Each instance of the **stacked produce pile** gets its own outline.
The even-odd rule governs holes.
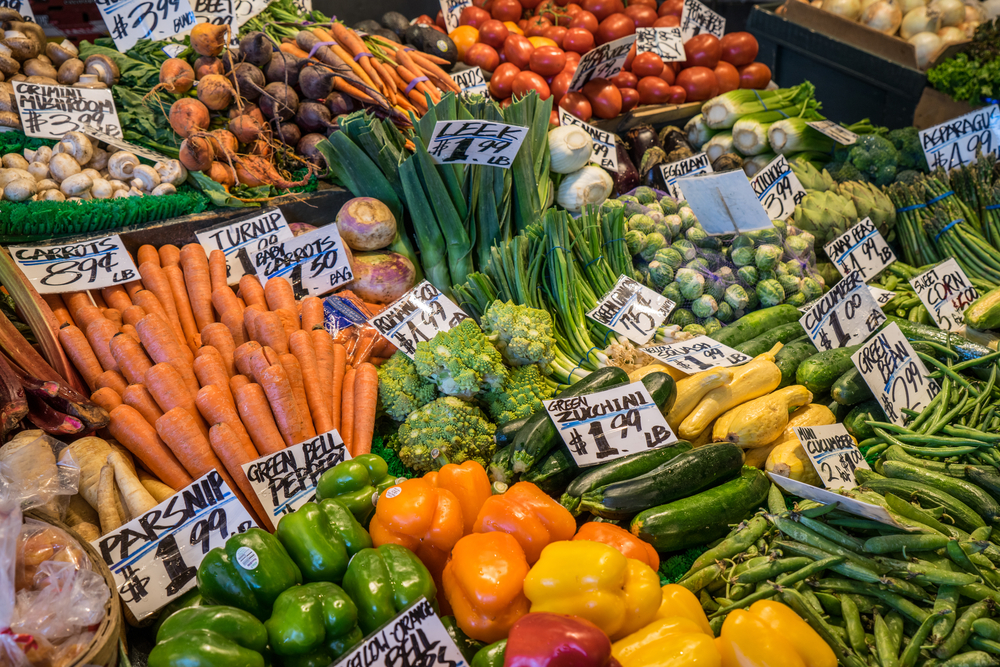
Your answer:
[[[980,24],[976,29],[968,49],[938,64],[928,71],[928,81],[935,88],[958,100],[977,106],[991,98],[996,99],[1000,93],[1000,20],[995,20]]]

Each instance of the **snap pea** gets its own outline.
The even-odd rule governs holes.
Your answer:
[[[879,580],[889,590],[899,594],[919,600],[931,600],[930,596],[925,590],[915,583],[891,577],[885,576]]]
[[[708,594],[706,590],[702,589],[699,594],[699,600],[703,608],[707,612],[715,611],[720,608],[720,606],[711,595]]]
[[[905,527],[898,527],[885,524],[872,520],[850,517],[852,518],[844,518],[830,519],[827,523],[841,527],[859,530],[876,530],[896,534],[907,534],[912,530]]]
[[[790,588],[786,588],[781,591],[782,600],[809,624],[831,648],[837,656],[839,662],[846,667],[864,667],[865,663],[854,655],[845,643],[842,637],[823,619],[822,615],[813,608],[809,604],[799,592]]]
[[[990,599],[995,603],[1000,604],[1000,592],[990,588],[984,584],[971,584],[959,587],[959,592],[964,596],[976,601],[980,601],[986,599]]]
[[[840,598],[842,616],[845,622],[848,637],[851,647],[859,656],[863,657],[867,655],[867,647],[864,640],[865,634],[857,604],[850,597],[845,595]]]
[[[805,557],[786,558],[776,559],[764,564],[747,570],[740,574],[736,578],[736,582],[741,584],[746,583],[754,583],[772,578],[789,571],[796,570],[813,562],[813,559]]]
[[[799,516],[799,523],[804,526],[811,529],[820,535],[847,549],[860,551],[863,547],[865,541],[848,535],[830,526],[823,522],[804,516]]]
[[[882,667],[898,667],[898,654],[892,650],[892,633],[883,619],[877,612],[874,616],[874,627],[875,645],[877,654]]]
[[[919,656],[922,644],[925,642],[933,626],[938,620],[933,613],[923,621],[911,637],[908,645],[900,657],[899,663],[899,667],[914,667]]]
[[[901,552],[906,556],[907,551],[932,551],[946,546],[950,542],[949,538],[943,535],[894,535],[874,537],[865,541],[863,547],[865,552],[879,554]]]
[[[906,617],[917,623],[922,622],[929,613],[903,596],[887,590],[873,588],[858,582],[842,579],[823,578],[817,581],[814,586],[820,589],[825,589],[837,593],[854,593],[862,595],[874,595],[888,606],[898,611]]]
[[[814,507],[810,507],[805,509],[797,508],[798,513],[809,518],[817,518],[837,510],[837,503],[832,504],[820,505]]]
[[[833,571],[855,580],[871,584],[880,583],[883,577],[877,572],[854,562],[847,561],[830,567]],[[833,555],[821,549],[805,544],[794,542],[777,541],[775,545],[786,551],[799,554],[818,561]]]
[[[695,571],[715,561],[732,557],[745,551],[759,539],[766,531],[768,527],[768,522],[764,517],[758,515],[737,527],[722,543],[700,555],[691,566],[691,571]]]
[[[767,503],[769,511],[773,514],[782,514],[787,513],[788,509],[781,491],[777,484],[771,484],[768,495]]]
[[[726,578],[731,582],[742,573],[771,561],[776,557],[768,555],[770,556],[758,556],[747,559],[739,563],[728,572]]]
[[[776,525],[781,532],[798,541],[823,550],[831,554],[841,556],[871,570],[878,572],[881,566],[871,559],[859,555],[850,550],[843,547],[785,516],[769,515],[769,519]]]
[[[992,533],[992,527],[988,526],[983,526],[973,531],[970,535],[971,539],[975,541],[988,540]]]
[[[685,587],[692,592],[697,592],[703,588],[716,581],[721,575],[724,569],[722,565],[717,563],[713,563],[689,575],[687,578],[677,582],[681,586]]]
[[[824,613],[830,616],[829,622],[832,624],[843,624],[843,619],[838,617],[842,615],[841,604],[841,599],[834,595],[821,592],[816,592],[814,595],[823,607]]]
[[[1000,623],[992,619],[986,618],[973,621],[973,630],[975,634],[994,641],[1000,641]]]
[[[721,632],[722,626],[726,618],[726,615],[716,617],[712,618],[709,621],[710,628],[715,636],[719,636]]]
[[[957,616],[957,607],[960,596],[960,588],[954,585],[944,585],[939,587],[933,609],[933,613],[939,617],[933,626],[931,636],[932,643],[939,644],[951,631],[954,626]]]
[[[772,597],[778,593],[778,586],[791,586],[812,576],[819,573],[828,568],[844,561],[843,557],[838,556],[824,559],[814,562],[795,572],[787,573],[777,578],[774,584],[766,584],[736,604],[722,608],[714,613],[711,617],[715,617],[727,614],[737,608],[742,608],[748,606],[754,602]]]
[[[885,622],[890,632],[890,649],[893,655],[898,656],[902,645],[904,625],[903,617],[895,610],[885,616]]]
[[[922,565],[915,563],[909,563],[905,569],[908,577],[912,577],[914,581],[925,581],[930,584],[959,586],[978,582],[980,578],[970,573],[949,571],[934,567]]]
[[[995,655],[1000,655],[1000,643],[973,634],[968,641],[968,645],[973,648],[982,651]]]
[[[741,601],[749,595],[754,592],[754,586],[747,584],[736,584],[730,588],[730,591],[728,597],[731,601],[736,602]]]
[[[991,603],[986,599],[975,603],[958,618],[951,632],[933,651],[934,656],[943,660],[950,658],[964,645],[972,633],[972,624],[989,613]]]
[[[979,577],[982,577],[982,573],[977,565],[971,561],[970,555],[965,552],[961,544],[955,540],[949,542],[945,548],[948,556],[954,563],[964,570]],[[991,587],[996,588],[995,584],[988,580],[986,581]]]
[[[809,605],[818,613],[822,614],[823,610],[822,606],[818,599],[809,587],[805,581],[799,581],[792,587],[799,592]]]

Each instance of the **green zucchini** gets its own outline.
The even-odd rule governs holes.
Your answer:
[[[837,379],[853,366],[851,356],[860,349],[860,345],[844,347],[819,352],[803,361],[799,366],[796,372],[796,380],[798,384],[803,385],[813,393],[821,393],[830,390]]]
[[[734,347],[738,351],[753,357],[768,351],[778,342],[787,343],[801,338],[805,333],[800,323],[796,321],[778,326]]]
[[[1000,515],[1000,505],[984,490],[969,481],[953,477],[905,462],[889,460],[884,462],[883,469],[885,476],[894,479],[901,479],[925,484],[952,496],[968,505],[989,523],[993,523]]]
[[[661,552],[673,552],[704,544],[728,534],[731,526],[743,520],[766,500],[770,485],[767,475],[756,468],[744,467],[739,476],[721,485],[689,497],[643,511],[631,521],[631,532]]]
[[[541,490],[550,495],[557,496],[565,490],[568,484],[574,480],[580,473],[580,469],[575,463],[574,459],[564,447],[555,447],[549,455],[539,464],[521,476],[521,480],[530,482],[538,486]]]
[[[885,421],[886,419],[883,409],[876,399],[871,399],[853,407],[842,421],[846,430],[860,442],[876,436],[874,430],[867,422],[872,421]]]
[[[491,460],[489,467],[489,475],[492,482],[498,482],[506,484],[512,484],[518,476],[513,473],[513,463],[512,459],[513,451],[513,443],[503,447],[498,447],[495,452]]]
[[[889,478],[863,468],[855,468],[855,477],[859,484],[879,494],[892,493],[903,499],[916,500],[924,507],[934,508],[941,507],[951,516],[957,527],[970,532],[987,524],[980,515],[965,503],[945,492],[931,487],[926,484],[907,480]]]
[[[963,314],[966,324],[973,328],[981,330],[995,329],[1000,327],[1000,286],[984,294],[969,305]]]
[[[580,509],[605,518],[622,518],[633,515],[645,509],[689,496],[737,474],[743,466],[744,455],[739,447],[730,443],[719,443],[686,452],[639,477],[613,483],[583,494],[580,503]]]
[[[676,384],[673,378],[668,374],[664,372],[652,372],[644,376],[641,381],[646,388],[664,416],[668,414],[676,399]]]
[[[873,398],[872,392],[858,370],[853,366],[836,380],[831,389],[831,397],[839,403],[846,406],[852,406],[869,399]]]
[[[530,417],[530,415],[516,420],[510,421],[498,426],[495,433],[495,441],[498,448],[506,447],[512,443],[518,431],[525,426]]]
[[[778,388],[783,388],[795,383],[797,370],[801,363],[819,352],[807,336],[803,336],[785,345],[776,355],[774,362],[781,372],[781,382]]]
[[[710,335],[715,340],[731,347],[744,343],[777,327],[792,322],[796,322],[803,316],[796,307],[786,304],[762,309],[747,314]]]

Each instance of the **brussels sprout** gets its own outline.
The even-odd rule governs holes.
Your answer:
[[[682,208],[687,207],[689,206],[687,201],[685,200],[687,199],[680,199],[682,200],[678,200],[678,209]]]
[[[795,257],[803,257],[808,256],[813,249],[812,246],[805,237],[801,236],[790,236],[786,238],[784,245],[786,252]]]
[[[671,237],[675,238],[681,235],[683,230],[683,224],[680,217],[674,214],[670,214],[664,218],[664,222],[669,228]]]
[[[634,195],[641,204],[648,205],[656,202],[656,192],[651,188],[647,186],[640,186],[634,191]]]
[[[642,214],[634,214],[628,218],[627,225],[627,229],[630,231],[634,230],[642,232],[644,234],[648,234],[654,231],[655,224],[649,216]]]
[[[635,196],[629,195],[622,195],[617,198],[619,202],[626,203],[630,203],[640,204],[639,200]]]
[[[800,290],[800,279],[791,275],[778,276],[778,281],[781,285],[786,295],[786,297],[796,293]]]
[[[666,239],[660,234],[654,232],[646,234],[645,243],[645,247],[641,250],[640,254],[645,261],[651,261],[654,257],[657,251],[667,245]]]
[[[694,315],[690,310],[683,308],[678,308],[673,311],[669,319],[669,324],[684,327],[695,323],[696,319]]]
[[[684,232],[684,237],[695,245],[700,247],[709,237],[705,231],[698,226],[693,226]]]
[[[707,260],[702,257],[697,257],[685,265],[687,268],[704,273],[710,272],[710,266]]]
[[[680,286],[681,293],[684,299],[693,300],[699,298],[704,293],[705,280],[704,276],[698,272],[688,268],[678,269],[675,275],[675,280]]]
[[[669,245],[672,237],[669,229],[666,224],[661,221],[655,223],[654,229],[653,231],[662,235],[666,240]]]
[[[779,262],[775,265],[774,272],[776,277],[786,276],[790,274],[784,262]]]
[[[746,290],[741,286],[737,284],[733,284],[726,288],[724,298],[726,303],[727,303],[735,309],[746,308],[749,300]]]
[[[756,289],[753,287],[747,287],[746,291],[748,298],[748,302],[746,308],[747,311],[751,311],[757,308],[759,304],[759,300],[757,296]]]
[[[754,266],[745,266],[740,268],[737,272],[738,277],[747,284],[751,286],[755,285],[758,281],[758,272]]]
[[[631,230],[626,233],[625,238],[628,252],[632,255],[638,255],[645,248],[646,238],[646,234],[637,230]]]
[[[668,248],[660,248],[654,257],[654,259],[670,266],[675,271],[681,267],[684,261],[680,253],[672,247]]]
[[[738,234],[735,238],[730,246],[734,249],[746,247],[753,249],[754,247],[754,239],[747,234]]]
[[[687,240],[681,239],[674,241],[671,247],[679,252],[685,262],[693,260],[697,255],[697,250],[695,246]]]
[[[726,301],[719,304],[716,316],[719,320],[725,323],[733,322],[734,316],[734,309]]]
[[[649,264],[641,260],[636,260],[633,264],[633,268],[635,275],[634,279],[647,286],[651,286]]]
[[[765,280],[777,280],[778,275],[775,271],[769,270],[758,270],[758,282]]]
[[[659,200],[659,205],[663,210],[664,214],[669,216],[677,213],[679,209],[678,202],[669,196],[665,196]]]
[[[684,299],[679,286],[676,282],[672,282],[664,288],[661,294],[667,298],[675,304],[681,304],[684,300]]]
[[[758,283],[756,287],[756,292],[762,306],[769,307],[778,305],[784,302],[785,296],[784,290],[779,280],[767,279]]]
[[[771,228],[769,229],[763,229],[752,232],[749,233],[754,240],[756,245],[764,244],[781,245],[783,239],[776,229]]]
[[[692,323],[682,328],[683,332],[691,334],[695,336],[701,336],[709,334],[705,327],[701,325],[696,323]]]
[[[687,208],[686,201],[683,206],[677,211],[681,219],[683,227],[685,231],[697,224],[698,221],[693,211],[688,206]]]
[[[805,265],[801,260],[793,259],[783,263],[785,274],[801,278],[805,276]]]
[[[715,274],[709,273],[706,277],[706,281],[704,293],[711,296],[713,298],[718,302],[723,300],[727,284]]]
[[[705,330],[707,335],[711,335],[722,328],[722,322],[719,318],[713,317],[708,317],[699,321],[699,323]]]
[[[609,198],[602,202],[601,207],[603,209],[615,209],[624,208],[625,205],[624,202]]]
[[[802,292],[798,292],[788,298],[785,302],[786,303],[793,306],[798,307],[805,305],[808,302],[805,296]]]
[[[821,274],[810,268],[807,271],[807,277],[811,279],[817,283],[824,292],[826,291],[827,285],[825,278]]]
[[[782,255],[781,248],[775,245],[765,244],[760,246],[756,249],[754,262],[757,269],[766,270],[774,269],[781,259]]]
[[[731,268],[727,266],[723,266],[715,270],[717,278],[727,287],[736,282],[736,276]]]
[[[755,249],[751,246],[741,246],[732,250],[731,255],[732,262],[738,267],[743,267],[752,265],[755,257]]]
[[[649,273],[652,284],[655,289],[660,290],[664,289],[668,284],[672,283],[674,276],[674,271],[670,266],[654,259],[648,266]]]
[[[665,217],[659,207],[655,204],[651,204],[646,207],[647,208],[646,215],[657,225],[662,225]]]
[[[701,318],[710,317],[714,315],[718,310],[718,304],[715,298],[710,295],[704,294],[692,302],[691,307],[692,312],[697,316]]]
[[[705,259],[712,270],[714,270],[727,264],[727,260],[722,252],[707,248],[700,247],[698,251],[699,256]]]

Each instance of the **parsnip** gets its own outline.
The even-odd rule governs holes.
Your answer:
[[[94,509],[100,511],[98,493],[101,470],[107,463],[107,457],[113,450],[105,440],[92,436],[79,439],[71,444],[61,453],[61,458],[71,455],[73,460],[80,469],[80,477],[79,492]]]
[[[133,470],[129,468],[128,461],[116,450],[107,456],[107,463],[113,467],[115,475],[115,480],[121,492],[124,503],[130,517],[137,517],[144,514],[158,504],[155,500],[143,486]]]
[[[47,439],[27,436],[15,438],[5,445],[0,453],[0,475],[10,481],[19,494],[30,496],[45,486],[58,482],[59,476],[55,454]],[[54,498],[34,508],[52,518],[60,518],[58,499]],[[37,431],[39,435],[44,435],[41,431]]]
[[[114,468],[106,463],[100,470],[97,488],[98,501],[97,508],[100,519],[102,535],[120,527],[122,523],[116,504],[117,500],[117,495],[114,482]]]
[[[140,467],[137,471],[138,478],[143,486],[158,503],[163,502],[176,493],[177,491],[164,483]]]

